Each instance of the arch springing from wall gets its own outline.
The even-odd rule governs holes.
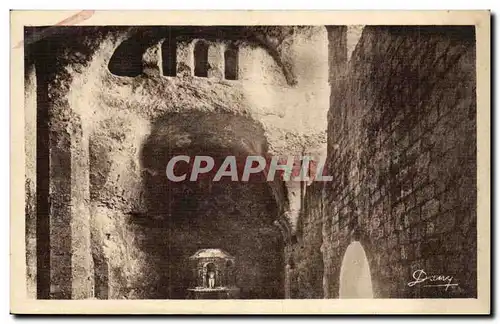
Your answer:
[[[195,45],[194,50],[194,60],[195,65],[194,72],[195,76],[202,77],[207,77],[208,75],[208,45],[206,42],[202,41],[198,41]]]
[[[340,276],[340,281],[339,298],[373,298],[372,282],[369,264],[364,250],[360,242],[356,241],[349,245],[344,255],[342,262]]]
[[[231,45],[225,50],[224,55],[225,68],[224,71],[225,79],[232,80],[237,80],[238,78],[238,48],[235,46]]]

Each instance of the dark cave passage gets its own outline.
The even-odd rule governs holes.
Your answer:
[[[268,184],[258,177],[248,182],[234,182],[228,177],[216,182],[209,177],[191,181],[172,182],[166,177],[165,168],[169,158],[178,155],[186,155],[193,158],[197,155],[211,156],[218,166],[227,155],[243,156],[261,154],[266,150],[263,132],[249,120],[231,115],[185,115],[173,114],[158,123],[145,145],[142,153],[143,165],[151,171],[144,178],[145,194],[148,214],[141,224],[146,238],[140,247],[146,252],[160,277],[155,286],[149,289],[149,298],[186,298],[187,289],[194,283],[188,257],[200,249],[219,248],[235,256],[235,268],[236,284],[241,290],[240,297],[266,299],[283,298],[284,246],[280,231],[274,224],[279,208]]]

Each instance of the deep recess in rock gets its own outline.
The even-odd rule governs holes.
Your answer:
[[[165,162],[175,155],[200,156],[211,156],[219,166],[227,155],[252,154],[240,144],[243,138],[255,141],[259,150],[266,149],[261,128],[245,118],[226,114],[192,114],[170,114],[155,125],[142,151],[142,165],[153,171],[155,175],[147,174],[144,181],[144,196],[147,214],[144,218],[132,218],[144,234],[140,248],[144,250],[156,272],[162,274],[150,288],[147,298],[184,298],[192,278],[187,257],[200,249],[217,247],[227,251],[237,259],[237,284],[242,290],[242,298],[283,298],[283,281],[281,269],[283,265],[283,244],[280,232],[273,224],[278,208],[267,183],[263,178],[244,183],[227,180],[212,182],[210,178],[194,181],[170,182],[165,175]]]

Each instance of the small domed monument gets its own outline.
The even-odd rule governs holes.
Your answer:
[[[232,299],[239,298],[240,289],[236,287],[235,272],[235,258],[224,251],[220,249],[203,249],[198,251],[189,258],[191,262],[193,274],[192,287],[188,289],[188,297],[194,299]]]

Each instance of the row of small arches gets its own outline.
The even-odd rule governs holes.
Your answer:
[[[128,76],[133,77],[142,74],[142,64],[143,44],[134,40],[124,42],[117,48],[110,61],[108,67],[111,73],[121,76]],[[177,43],[175,37],[171,37],[164,40],[161,46],[161,60],[163,75],[172,77],[177,75]],[[209,43],[200,40],[195,43],[193,51],[194,67],[194,76],[201,77],[208,77],[210,68],[209,56]],[[228,80],[238,80],[238,48],[233,44],[229,44],[224,51],[224,78]]]
[[[208,71],[210,67],[209,65],[208,56],[209,45],[205,42],[199,41],[195,44],[194,51],[194,75],[200,77],[208,77]],[[224,75],[225,79],[232,80],[236,80],[238,77],[238,52],[237,47],[233,46],[229,46],[224,52]]]

